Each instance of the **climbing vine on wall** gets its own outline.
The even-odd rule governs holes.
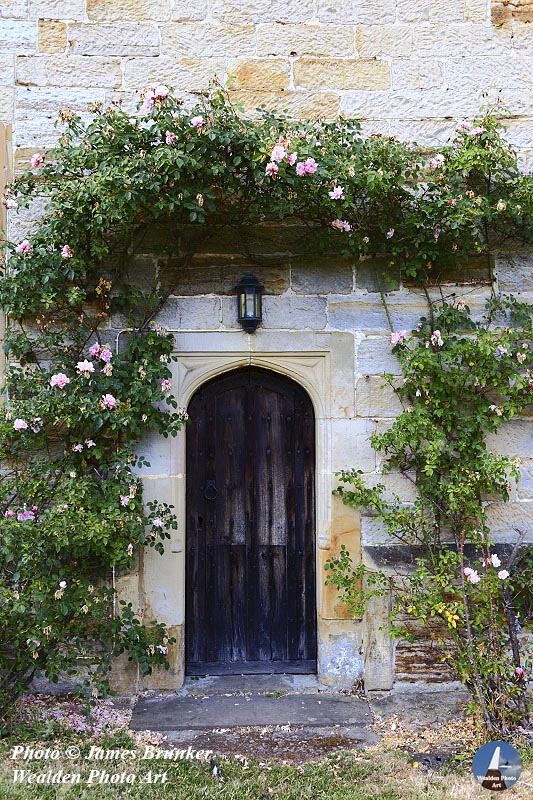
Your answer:
[[[173,436],[186,420],[171,393],[172,340],[156,319],[173,289],[172,273],[164,265],[186,268],[199,247],[215,232],[275,224],[291,228],[300,247],[356,258],[385,253],[390,268],[418,282],[444,268],[458,268],[473,255],[490,255],[493,247],[509,240],[532,240],[533,182],[520,171],[516,153],[501,133],[501,112],[488,111],[472,123],[461,124],[451,145],[433,151],[378,135],[363,140],[356,122],[340,118],[333,122],[294,121],[265,111],[255,120],[246,119],[221,90],[207,92],[189,109],[164,85],[147,89],[137,115],[95,105],[84,117],[60,108],[61,133],[57,147],[33,155],[27,171],[8,189],[3,203],[14,213],[27,207],[40,218],[21,241],[4,243],[8,263],[0,290],[0,302],[8,315],[6,401],[0,417],[0,460],[5,467],[0,477],[0,708],[4,710],[37,673],[56,680],[62,671],[85,676],[87,691],[106,693],[112,657],[126,650],[145,672],[166,664],[167,649],[173,643],[163,625],[145,623],[131,605],[113,610],[117,598],[107,578],[111,570],[131,569],[139,549],[148,544],[160,551],[176,523],[171,508],[161,503],[143,504],[137,443],[150,430]],[[158,225],[167,225],[172,234],[161,248],[159,275],[137,287],[128,278],[135,240]],[[116,320],[123,333],[116,349]]]
[[[487,304],[485,315],[475,323],[464,303],[453,306],[443,303],[412,332],[396,331],[391,334],[391,347],[398,356],[404,381],[388,378],[404,408],[388,430],[371,436],[372,445],[384,460],[382,475],[395,472],[416,488],[414,502],[408,503],[381,483],[369,488],[357,470],[339,472],[340,485],[337,491],[344,503],[373,514],[393,543],[408,549],[410,568],[395,574],[364,564],[356,566],[345,548],[326,564],[328,578],[355,614],[362,614],[366,603],[372,596],[392,595],[391,635],[413,639],[405,620],[419,620],[434,640],[435,653],[470,690],[473,704],[488,731],[507,735],[514,726],[529,724],[525,687],[533,666],[531,637],[533,605],[531,548],[524,545],[526,531],[510,524],[503,543],[492,540],[488,503],[507,502],[520,476],[520,460],[488,449],[487,434],[496,434],[503,424],[533,409],[533,308],[512,298],[493,297]]]

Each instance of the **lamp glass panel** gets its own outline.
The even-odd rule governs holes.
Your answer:
[[[252,289],[252,291],[246,291],[245,297],[246,311],[245,316],[248,318],[252,318],[256,316],[255,307],[256,306],[255,301],[255,293]]]

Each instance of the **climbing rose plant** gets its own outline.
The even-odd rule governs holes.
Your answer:
[[[233,242],[247,237],[248,254],[259,259],[253,245],[257,233],[281,224],[292,233],[294,247],[356,258],[385,253],[389,266],[418,281],[461,263],[473,255],[490,255],[494,243],[533,238],[531,180],[520,172],[516,153],[502,135],[498,114],[490,110],[472,125],[462,124],[451,144],[436,151],[378,136],[363,140],[357,123],[342,118],[332,122],[295,121],[262,111],[255,120],[246,119],[221,90],[207,91],[190,109],[164,85],[149,87],[136,114],[95,105],[83,117],[63,108],[58,114],[63,127],[57,147],[32,155],[28,170],[5,192],[4,203],[10,211],[41,218],[19,241],[4,243],[9,260],[0,289],[0,301],[11,322],[5,343],[9,362],[5,385],[6,401],[0,416],[0,515],[0,716],[37,674],[56,681],[63,672],[85,679],[87,691],[106,693],[112,657],[125,651],[147,673],[155,666],[168,666],[165,653],[172,642],[163,625],[146,622],[131,605],[118,604],[112,577],[131,568],[140,549],[149,544],[160,552],[176,522],[171,508],[160,502],[143,503],[138,442],[151,430],[166,436],[176,434],[186,420],[171,393],[172,338],[156,321],[181,273],[221,230],[229,231]],[[166,228],[165,241],[159,243],[157,275],[145,274],[137,285],[131,276],[139,246],[158,226]]]
[[[412,332],[398,331],[391,333],[391,346],[400,363],[404,381],[387,376],[404,408],[389,429],[371,436],[373,448],[384,457],[382,473],[398,473],[415,488],[416,499],[408,504],[382,484],[368,488],[359,470],[339,472],[340,485],[336,492],[346,504],[374,515],[394,543],[407,549],[411,564],[399,575],[363,565],[355,566],[346,548],[327,563],[328,582],[334,584],[355,615],[360,615],[370,597],[392,595],[391,635],[412,637],[405,619],[417,619],[434,638],[436,651],[468,689],[489,733],[506,733],[518,724],[527,724],[526,683],[533,667],[531,640],[533,597],[530,575],[533,561],[530,548],[523,546],[526,531],[510,527],[503,544],[492,540],[489,524],[490,510],[507,501],[520,474],[520,460],[495,453],[487,446],[487,435],[495,434],[504,424],[533,408],[533,308],[510,298],[492,298],[481,321],[473,322],[467,306],[443,303]]]

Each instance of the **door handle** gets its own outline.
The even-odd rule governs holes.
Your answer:
[[[205,489],[204,494],[205,499],[212,501],[216,498],[217,494],[217,488],[216,490],[215,480],[207,480]]]

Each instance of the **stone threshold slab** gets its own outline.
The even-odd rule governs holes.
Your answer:
[[[325,727],[336,725],[362,727],[373,723],[369,703],[358,698],[323,693],[325,694],[287,694],[277,697],[261,695],[243,696],[169,697],[160,698],[154,697],[140,699],[135,705],[130,726],[134,730],[171,731],[186,730],[203,730],[215,728],[229,728],[279,726]]]

